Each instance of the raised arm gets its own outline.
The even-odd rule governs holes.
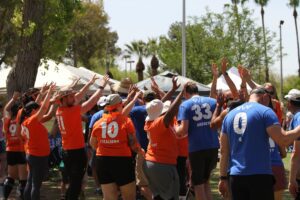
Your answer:
[[[12,107],[14,103],[18,100],[21,95],[19,92],[14,92],[12,98],[10,100],[5,106],[3,112],[4,110],[3,115],[3,117],[8,118],[12,117],[10,115],[11,106]]]
[[[58,107],[58,106],[57,104],[53,104],[53,103],[51,104],[51,100],[50,101],[51,106],[50,107],[47,113],[44,115],[42,120],[40,121],[42,122],[46,122],[50,120],[51,120],[51,118],[55,116],[55,113]]]
[[[239,95],[238,97],[238,91],[235,85],[229,76],[226,70],[227,70],[227,67],[228,63],[226,58],[223,58],[222,61],[221,66],[221,70],[226,82],[228,86],[229,87],[234,99],[238,99]]]
[[[173,121],[175,116],[177,115],[179,106],[181,103],[182,98],[187,84],[186,84],[182,91],[178,94],[176,98],[173,102],[168,110],[165,115],[163,121],[166,127],[169,127],[169,124]]]
[[[101,81],[99,89],[86,101],[82,104],[81,109],[81,114],[83,114],[87,112],[95,105],[96,105],[97,102],[101,96],[104,89],[109,80],[109,79],[108,75],[105,75]]]
[[[80,91],[75,94],[75,104],[78,105],[82,99],[83,99],[89,88],[98,78],[96,76],[96,74],[95,74],[90,81],[85,84],[80,90]]]
[[[215,63],[213,63],[211,67],[213,77],[212,82],[210,93],[210,97],[213,98],[215,98],[216,100],[217,96],[217,87],[218,71],[217,64]]]
[[[139,91],[135,93],[135,95],[131,101],[123,108],[122,113],[124,116],[128,116],[129,114],[136,102],[143,94],[141,91]]]
[[[222,110],[224,103],[224,96],[221,92],[220,94],[219,92],[217,100],[216,108],[214,112],[211,120],[210,127],[213,129],[217,129],[221,127],[223,120],[225,117],[227,113],[227,110]]]
[[[257,87],[255,83],[253,81],[251,77],[251,75],[249,71],[245,68],[243,67],[242,71],[242,75],[246,81],[247,83],[251,88],[252,89],[256,88]]]
[[[162,99],[163,96],[165,96],[165,92],[161,90],[155,81],[153,77],[151,77],[151,86],[152,92],[153,90],[156,94],[157,98]]]
[[[49,88],[45,97],[42,104],[37,113],[37,118],[40,122],[43,118],[43,117],[47,111],[48,109],[51,96],[54,89],[56,87],[55,84],[51,84],[49,87]]]
[[[172,88],[171,90],[166,93],[168,94],[166,94],[162,97],[161,101],[164,102],[168,100],[171,100],[172,96],[174,95],[176,91],[180,86],[181,85],[177,83],[178,80],[179,79],[174,76],[172,79]]]

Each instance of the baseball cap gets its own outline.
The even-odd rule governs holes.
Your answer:
[[[107,97],[105,96],[101,96],[97,103],[98,106],[103,107],[107,104]]]
[[[122,99],[119,94],[111,94],[107,96],[106,101],[107,105],[112,106],[118,104],[122,102]]]
[[[147,104],[146,105],[146,110],[148,115],[145,120],[148,121],[152,121],[154,120],[161,115],[164,105],[162,101],[158,99],[155,99],[153,100]]]
[[[296,89],[291,89],[288,93],[284,98],[288,100],[296,101],[300,101],[300,90]]]

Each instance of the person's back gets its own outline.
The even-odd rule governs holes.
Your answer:
[[[145,120],[147,115],[146,106],[144,105],[140,106],[135,106],[130,113],[130,117],[135,127],[136,131],[136,136],[141,146],[145,151],[147,150],[148,142],[149,142],[147,136],[146,132],[144,130]]]
[[[267,127],[274,124],[274,121],[278,121],[274,112],[269,108],[258,103],[253,102],[249,102],[240,106],[228,113],[224,120],[222,130],[223,133],[227,134],[228,138],[230,142],[231,161],[229,169],[231,175],[242,175],[265,174],[272,174],[271,165],[269,145],[269,137],[266,131]]]
[[[181,104],[178,119],[179,121],[184,120],[188,120],[189,122],[188,132],[189,144],[189,152],[193,152],[205,149],[219,148],[218,135],[217,131],[210,128],[210,121],[214,110],[216,106],[216,100],[208,97],[202,97],[195,95],[188,100],[187,100]]]

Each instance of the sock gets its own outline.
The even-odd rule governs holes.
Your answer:
[[[4,198],[8,198],[13,188],[15,180],[13,178],[7,177],[4,182],[3,191]]]

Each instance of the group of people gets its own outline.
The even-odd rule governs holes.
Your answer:
[[[106,75],[101,81],[100,87],[88,99],[84,100],[87,91],[97,78],[94,77],[78,91],[74,90],[75,84],[59,89],[52,83],[40,89],[32,89],[21,95],[17,91],[4,107],[3,114],[3,125],[4,135],[0,138],[1,171],[6,160],[7,162],[7,176],[3,181],[3,190],[4,198],[8,198],[16,180],[19,182],[20,197],[26,200],[40,199],[40,189],[47,173],[50,153],[49,135],[60,134],[62,143],[63,185],[67,188],[61,199],[77,200],[84,186],[83,179],[89,164],[98,190],[102,191],[104,200],[116,200],[120,197],[125,200],[134,200],[138,190],[145,199],[166,200],[186,199],[187,189],[192,190],[197,200],[212,200],[210,181],[212,171],[220,160],[219,192],[225,199],[240,200],[280,200],[287,185],[282,159],[286,154],[286,147],[293,145],[290,174],[288,188],[294,199],[300,199],[298,172],[300,157],[300,90],[292,89],[285,97],[291,122],[285,122],[283,104],[278,100],[275,88],[270,82],[258,87],[252,80],[249,71],[241,66],[238,67],[242,82],[238,90],[227,73],[227,62],[224,58],[221,63],[221,72],[231,90],[225,91],[217,90],[218,68],[216,64],[212,65],[213,80],[209,97],[199,96],[198,86],[192,81],[180,86],[176,77],[172,78],[172,89],[166,92],[161,90],[153,77],[151,87],[141,91],[127,78],[111,87],[113,93],[107,96],[103,95],[104,88],[110,81]],[[52,119],[55,116],[54,128],[50,131],[45,128],[44,123]],[[83,132],[83,120],[88,125]],[[249,94],[247,87],[252,89]],[[1,156],[6,152],[6,158]]]

